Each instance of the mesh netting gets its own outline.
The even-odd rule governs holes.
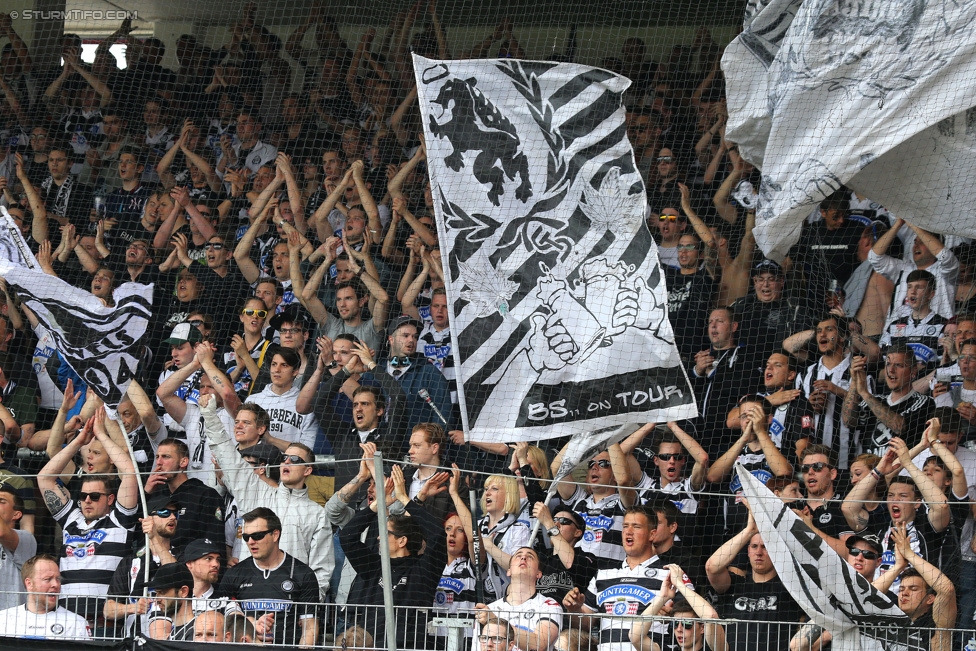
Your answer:
[[[970,9],[914,3],[616,3],[438,3],[374,4],[42,5],[0,15],[2,245],[0,543],[0,633],[20,636],[191,639],[195,617],[213,640],[378,648],[592,651],[812,649],[826,645],[940,650],[966,643],[976,607],[976,554],[970,498],[975,494],[976,311],[965,177],[971,163]],[[383,606],[384,560],[390,560],[396,611]],[[380,484],[389,519],[370,510]]]

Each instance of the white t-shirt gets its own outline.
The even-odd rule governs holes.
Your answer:
[[[24,603],[26,599],[23,582],[21,576],[21,569],[24,563],[36,554],[37,546],[35,538],[31,533],[21,530],[14,530],[20,540],[13,553],[0,545],[0,585],[5,592],[0,592],[0,609],[10,608]]]
[[[537,593],[524,603],[517,605],[510,604],[503,598],[488,605],[489,610],[500,618],[508,621],[514,628],[532,632],[536,632],[541,622],[548,620],[554,623],[557,629],[561,629],[563,620],[563,607],[553,599]],[[521,651],[517,645],[512,651]],[[476,638],[480,633],[480,626]]]
[[[9,636],[39,639],[91,639],[90,630],[85,619],[60,606],[54,611],[42,614],[38,614],[28,611],[26,606],[16,606],[0,612],[0,629],[4,634]]]
[[[295,385],[281,395],[276,394],[273,389],[273,385],[268,384],[259,394],[250,396],[248,401],[264,408],[270,416],[269,435],[290,442],[300,442],[310,448],[314,448],[318,429],[317,421],[313,414],[300,414],[297,410],[296,403],[299,392],[299,388]]]

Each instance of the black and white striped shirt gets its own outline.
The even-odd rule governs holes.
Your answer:
[[[440,617],[468,617],[478,601],[477,595],[475,570],[468,557],[460,557],[451,562],[446,564],[434,596],[433,610]],[[436,636],[448,636],[448,629],[443,627],[437,627]],[[469,628],[465,630],[465,637],[471,637],[473,628]]]
[[[837,455],[838,468],[848,469],[851,459],[852,440],[850,430],[842,420],[841,415],[843,399],[835,394],[828,392],[823,412],[815,415],[814,421],[815,431],[815,443],[821,443],[831,448]],[[796,386],[803,391],[805,396],[809,398],[814,389],[814,381],[826,380],[847,391],[850,386],[850,365],[852,357],[849,352],[840,363],[832,369],[825,367],[822,356],[815,364],[810,365],[797,377]]]
[[[622,539],[622,525],[625,508],[616,492],[597,501],[579,485],[569,500],[564,500],[564,504],[571,505],[572,510],[580,514],[586,524],[586,528],[579,546],[584,551],[591,553],[596,557],[598,568],[614,567],[625,558]]]
[[[451,332],[449,327],[438,332],[431,321],[425,320],[424,327],[419,336],[418,347],[428,360],[432,364],[440,370],[448,383],[452,404],[457,404],[457,381],[456,370],[454,366],[454,358],[451,352]],[[429,314],[429,308],[425,309]],[[422,315],[425,310],[421,310]]]
[[[131,551],[130,536],[138,519],[138,508],[127,509],[116,501],[112,510],[106,515],[90,523],[86,522],[80,508],[71,500],[54,518],[63,528],[61,553],[59,562],[62,580],[61,595],[66,596],[99,596],[106,595],[114,572],[121,561]]]

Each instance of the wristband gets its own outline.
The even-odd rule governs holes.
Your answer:
[[[875,468],[873,468],[870,473],[876,480],[881,481],[882,477],[881,473]]]

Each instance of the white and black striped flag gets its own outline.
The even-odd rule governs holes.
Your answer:
[[[767,552],[781,581],[815,626],[828,630],[832,634],[831,648],[838,651],[894,651],[912,648],[909,639],[915,629],[909,628],[910,620],[898,606],[897,598],[877,590],[821,538],[806,525],[792,509],[741,465],[737,465],[736,471]],[[819,637],[816,632],[811,639]]]
[[[674,420],[696,416],[697,408],[675,346],[666,313],[666,292],[655,245],[645,224],[646,194],[627,136],[622,96],[631,81],[610,72],[589,66],[513,60],[436,61],[413,56],[451,318],[451,330],[464,428],[473,440],[535,440],[635,422]]]
[[[34,313],[43,328],[50,332],[62,357],[106,405],[116,408],[135,372],[138,361],[135,352],[151,318],[152,286],[126,282],[113,292],[115,307],[107,307],[89,292],[72,286],[60,279],[43,272],[5,208],[0,208],[2,223],[0,227],[0,274],[25,305]]]

